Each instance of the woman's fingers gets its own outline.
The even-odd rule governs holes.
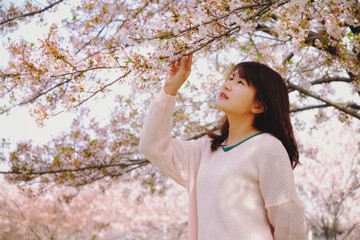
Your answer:
[[[189,56],[185,56],[174,62],[169,66],[169,70],[173,73],[175,74],[178,72],[182,72],[182,73],[186,72],[190,72],[191,71],[192,61],[192,54],[187,55]]]
[[[189,56],[185,56],[178,60],[172,63],[169,67],[166,78],[164,88],[165,93],[175,96],[180,87],[181,87],[191,73],[192,59],[192,54],[187,55]]]
[[[176,66],[176,62],[172,63],[169,67],[169,69],[171,72],[175,72],[177,67]]]
[[[192,54],[190,54],[188,55],[183,57],[179,60],[180,64],[180,70],[181,72],[186,74],[190,74],[191,70],[192,62]]]
[[[175,62],[175,65],[176,67],[180,67],[181,65],[181,61],[182,59],[178,60]]]
[[[192,55],[193,57],[192,53],[190,54],[185,57],[184,57],[181,59],[183,62],[185,70],[190,71],[191,71],[192,61]]]

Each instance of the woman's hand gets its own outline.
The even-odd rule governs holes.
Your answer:
[[[179,60],[171,64],[167,72],[167,75],[164,86],[164,92],[169,95],[175,96],[180,88],[186,80],[190,74],[191,73],[192,59],[192,54],[183,57]]]

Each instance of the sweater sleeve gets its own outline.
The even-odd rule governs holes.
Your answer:
[[[280,141],[276,140],[270,148],[266,146],[262,159],[259,182],[262,195],[264,199],[269,221],[273,228],[274,240],[303,240],[307,239],[307,233],[304,214],[304,208],[302,203],[297,194],[291,164],[285,148],[283,146]]]
[[[205,142],[201,140],[184,141],[173,139],[171,135],[172,125],[172,117],[174,110],[176,97],[168,95],[163,92],[161,92],[153,101],[150,105],[148,114],[143,125],[140,136],[139,150],[148,160],[166,175],[182,186],[188,188],[188,185],[191,169],[194,170],[192,166],[196,166],[200,160],[202,151],[203,151]],[[195,165],[193,161],[197,162]]]

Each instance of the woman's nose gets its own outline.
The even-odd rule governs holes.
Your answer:
[[[223,86],[224,89],[228,91],[231,91],[231,86],[230,81],[225,81],[224,85]]]

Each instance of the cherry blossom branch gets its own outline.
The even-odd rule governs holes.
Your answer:
[[[261,7],[265,7],[265,9],[270,7],[272,3],[272,1],[270,1],[268,2],[255,4],[251,4],[238,7],[226,14],[219,16],[215,17],[214,15],[214,19],[207,21],[204,22],[200,24],[195,25],[188,29],[184,30],[185,31],[196,29],[201,26],[210,24],[212,23],[223,19],[229,17],[229,16],[238,12],[245,9],[251,9]],[[256,13],[253,17],[253,18],[257,16]],[[263,11],[261,11],[257,13],[259,14]]]
[[[45,95],[61,86],[65,85],[73,80],[72,78],[69,78],[64,81],[60,82],[49,88],[43,91],[38,93],[33,97],[10,107],[1,111],[0,110],[0,115],[5,113],[9,111],[12,108],[16,106],[22,106],[27,104],[32,103],[37,99]],[[113,69],[113,67],[94,67],[84,70],[80,70],[57,75],[49,76],[52,78],[57,78],[64,77],[70,75],[76,75],[78,76],[86,72],[91,71],[103,69]],[[90,97],[88,97],[77,105],[78,106],[79,106],[92,97],[106,88],[114,84],[114,83],[127,76],[130,72],[126,73],[110,83],[107,84],[102,87],[98,90],[92,93]],[[2,77],[11,77],[19,75],[20,74],[9,74],[5,75],[0,76]]]
[[[44,91],[39,93],[34,97],[25,101],[21,102],[18,104],[19,106],[34,102],[34,101],[44,95],[45,95],[55,89],[65,84],[69,83],[72,79],[70,79],[72,78],[68,79],[55,85],[52,87]]]
[[[210,39],[198,47],[193,49],[185,54],[188,55],[199,51],[205,47],[209,45],[216,40],[220,39],[225,36],[233,34],[234,31],[236,31],[240,30],[241,26],[237,25],[236,26],[221,34],[213,36],[208,35],[209,38],[210,36]],[[169,65],[178,60],[183,56],[179,56],[178,58],[173,61],[169,63]],[[181,52],[182,51],[175,53],[175,55],[179,55]],[[203,38],[199,40],[201,41],[205,39],[206,38]]]
[[[315,44],[315,40],[318,39],[319,39],[320,34],[316,32],[312,31],[309,31],[308,35],[305,39],[304,41],[306,44],[310,44],[311,46],[320,50],[324,51],[324,50],[332,55],[337,55],[336,49],[332,46],[328,44],[325,48],[321,48]],[[269,27],[268,26],[259,24],[256,28],[257,31],[261,31],[270,35],[276,37],[276,33]],[[293,55],[290,55],[289,58],[290,59]]]
[[[10,109],[16,106],[19,106],[26,105],[26,104],[34,102],[34,101],[42,96],[43,96],[55,89],[61,86],[70,82],[71,80],[72,79],[68,79],[64,81],[59,83],[48,89],[44,91],[39,93],[35,96],[31,98],[14,105],[1,111],[0,110],[0,115],[5,113],[9,111],[10,111]]]
[[[201,26],[209,24],[218,21],[231,15],[238,11],[245,9],[249,9],[257,7],[262,7],[260,11],[257,11],[254,15],[250,16],[243,20],[246,21],[253,20],[257,17],[259,17],[264,14],[266,9],[270,7],[272,5],[272,1],[269,1],[269,2],[258,4],[239,7],[235,9],[231,12],[227,14],[217,17],[209,21],[198,24],[186,29],[179,32],[179,34],[175,35],[171,33],[170,35],[167,35],[167,38],[172,38],[177,37],[187,32],[197,29]],[[227,31],[217,35],[207,35],[210,39],[198,47],[193,49],[189,52],[186,54],[190,54],[199,51],[213,42],[218,39],[220,39],[225,36],[228,36],[236,34],[241,29],[241,25],[235,25],[230,28],[226,27]],[[146,38],[136,39],[139,40],[149,40],[159,38],[157,37],[153,37],[151,38]],[[277,4],[280,6],[285,4],[289,1],[283,1]],[[205,38],[202,38],[196,42],[202,42],[200,41],[207,39]],[[182,52],[178,52],[174,54],[177,55],[181,53]],[[254,45],[256,48],[255,44],[254,42]],[[175,61],[178,60],[177,58]]]
[[[89,96],[81,101],[76,105],[74,106],[77,107],[78,107],[88,100],[93,97],[100,92],[104,91],[107,88],[120,80],[124,78],[129,74],[130,74],[131,71],[130,70],[128,71],[124,74],[117,78],[113,81],[107,84],[106,84],[102,87],[95,91]]]
[[[131,71],[129,71],[127,72],[113,81],[107,84],[106,84],[97,90],[91,93],[90,96],[89,96],[82,100],[77,104],[74,107],[76,108],[80,106],[86,102],[97,94],[104,91],[107,88],[124,78],[129,74],[130,74]],[[52,114],[52,116],[56,116],[62,113],[63,113],[63,111],[59,111],[59,112]],[[0,113],[1,115],[1,111]]]
[[[310,82],[311,85],[315,85],[334,82],[339,82],[350,83],[354,81],[350,78],[335,76],[333,77],[328,77],[320,78]],[[288,86],[288,92],[292,92],[296,89],[294,89],[290,86]]]
[[[98,170],[110,168],[119,167],[126,171],[113,171],[109,173],[102,174],[98,173],[101,175],[96,177],[97,179],[101,179],[107,176],[120,176],[126,173],[128,173],[136,169],[146,165],[150,163],[146,158],[138,159],[133,159],[125,158],[126,162],[110,163],[104,164],[99,161],[99,164],[93,164],[81,167],[71,168],[70,166],[69,168],[51,169],[52,168],[41,170],[30,169],[24,170],[20,170],[0,171],[0,174],[7,175],[26,176],[27,181],[32,180],[40,176],[44,175],[65,173],[70,172],[82,172],[90,170]],[[186,140],[194,140],[202,137],[206,135],[208,131],[204,131],[200,133],[193,136]],[[90,183],[87,180],[86,183],[83,183],[84,185]],[[216,128],[212,128],[211,131],[217,130]],[[7,159],[2,159],[3,163]],[[97,181],[92,178],[91,182],[92,180]]]
[[[340,104],[321,96],[303,88],[294,84],[290,82],[288,82],[288,85],[289,87],[298,91],[301,93],[316,99],[329,105],[339,110],[356,118],[360,120],[360,115],[359,110],[354,109],[349,106],[344,104]]]
[[[164,36],[158,37],[160,36],[156,36],[145,38],[144,37],[138,38],[130,37],[134,40],[141,41],[159,39],[165,38],[167,39],[180,37],[186,33],[190,32],[197,29],[202,26],[205,26],[226,18],[243,10],[248,9],[252,9],[262,7],[261,10],[251,16],[245,19],[244,21],[247,21],[253,19],[253,20],[257,17],[262,15],[265,11],[267,9],[271,6],[277,2],[268,1],[263,3],[245,5],[234,9],[226,14],[219,16],[217,16],[213,15],[213,19],[197,24],[191,26],[185,29],[181,30],[180,30],[178,34],[168,33]],[[280,6],[285,4],[289,1],[283,1],[277,4]],[[236,27],[232,29],[236,29],[240,28],[240,26],[236,26]],[[232,31],[227,31],[230,32]]]
[[[256,52],[256,55],[262,59],[263,59],[262,56],[262,55],[257,46],[254,40],[253,39],[251,34],[249,32],[248,36],[249,34],[249,38],[250,42],[254,48]]]
[[[87,170],[98,170],[106,168],[115,167],[119,167],[123,169],[124,169],[131,166],[144,164],[150,162],[146,159],[138,159],[134,160],[128,160],[128,163],[114,163],[108,164],[90,165],[83,167],[73,168],[53,169],[46,170],[32,171],[0,171],[0,174],[8,175],[12,174],[21,175],[23,174],[38,175],[52,174],[68,172],[79,172]]]
[[[53,3],[44,8],[37,11],[32,12],[16,16],[7,19],[0,22],[0,26],[1,25],[7,24],[15,20],[22,18],[24,18],[36,15],[44,12],[48,10],[56,5],[57,5],[64,1],[65,0],[60,0],[58,1]]]
[[[294,112],[292,113],[299,112],[309,110],[321,108],[332,107],[331,105],[327,104],[321,104],[317,105],[313,105],[301,107],[296,107],[291,109],[290,112]],[[346,106],[353,109],[360,110],[360,105],[354,104],[356,103],[348,102],[350,103],[345,103]]]
[[[83,181],[82,183],[78,183],[74,186],[79,187],[84,186],[88,184],[90,184],[105,178],[108,177],[117,177],[122,176],[125,174],[135,170],[144,166],[150,163],[150,162],[146,160],[146,161],[140,163],[129,169],[124,172],[114,171],[104,174],[98,174],[98,176],[93,178],[89,180]]]
[[[327,83],[334,82],[343,82],[350,83],[354,81],[350,78],[336,76],[334,77],[328,77],[320,78],[311,82],[312,85]]]
[[[290,109],[290,112],[295,113],[295,112],[299,112],[309,110],[321,108],[331,107],[330,106],[329,104],[320,104],[318,105],[314,105],[302,107],[297,107]]]
[[[103,26],[98,32],[96,36],[93,38],[92,38],[87,42],[80,48],[75,52],[75,56],[76,55],[92,42],[94,38],[98,37],[103,31],[106,27],[107,26]]]

